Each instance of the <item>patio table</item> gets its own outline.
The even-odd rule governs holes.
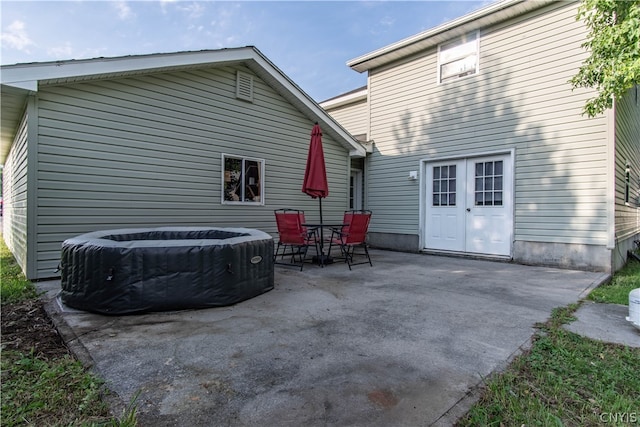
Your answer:
[[[333,263],[333,259],[327,255],[324,254],[324,240],[323,229],[341,229],[344,227],[350,225],[347,223],[303,223],[302,226],[309,228],[320,229],[320,240],[319,244],[320,250],[320,254],[316,254],[318,255],[313,258],[313,261],[323,267],[324,265]]]

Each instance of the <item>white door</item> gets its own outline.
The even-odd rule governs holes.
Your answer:
[[[466,252],[499,255],[510,255],[511,247],[513,223],[512,218],[512,197],[511,182],[512,170],[510,156],[504,155],[475,159],[467,159],[466,232]]]
[[[512,164],[510,154],[486,157],[465,159],[427,163],[427,191],[425,215],[425,249],[442,250],[494,255],[510,255],[513,229],[512,210]]]
[[[349,209],[353,210],[354,209],[358,210],[363,208],[362,198],[363,174],[361,170],[352,169],[350,176],[349,201]]]
[[[464,159],[427,164],[427,195],[426,202],[427,206],[426,213],[426,248],[440,250],[465,251],[465,213],[464,209],[465,201],[464,181],[465,167]]]

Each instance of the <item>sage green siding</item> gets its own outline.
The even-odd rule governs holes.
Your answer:
[[[615,209],[616,237],[617,241],[637,237],[640,232],[640,99],[640,89],[636,86],[627,93],[616,105],[616,162],[615,166],[616,174]],[[629,167],[629,201],[625,201],[626,185],[626,171]]]
[[[333,108],[325,108],[326,111],[354,136],[365,135],[365,141],[368,133],[368,106],[366,98],[349,104]]]
[[[39,89],[38,200],[38,277],[49,277],[58,262],[61,242],[74,235],[101,229],[182,225],[256,228],[275,234],[274,209],[287,207],[305,209],[309,220],[317,219],[318,203],[301,192],[312,122],[255,74],[253,103],[236,99],[236,71],[253,74],[248,68],[220,67],[71,84],[43,86]],[[265,206],[222,205],[222,177],[221,162],[223,154],[257,158],[265,160]],[[341,218],[347,202],[348,182],[348,153],[340,144],[325,135],[324,144],[330,195],[323,203],[324,218]]]
[[[13,254],[18,264],[26,275],[27,271],[27,230],[28,208],[28,133],[27,120],[28,116],[26,112],[18,128],[11,150],[5,162],[2,174],[3,185],[2,190],[3,204],[2,231],[4,241]]]
[[[441,84],[437,80],[437,47],[369,72],[369,99],[371,111],[371,137],[375,142],[375,151],[368,160],[368,207],[374,211],[370,231],[380,233],[419,234],[420,188],[418,182],[406,180],[410,170],[419,170],[421,160],[514,150],[515,192],[515,240],[595,245],[605,245],[607,241],[606,190],[607,182],[607,122],[605,116],[589,119],[581,115],[584,102],[592,93],[581,90],[572,91],[568,82],[587,55],[581,47],[586,35],[584,26],[575,20],[577,3],[558,2],[510,20],[480,30],[479,74]]]

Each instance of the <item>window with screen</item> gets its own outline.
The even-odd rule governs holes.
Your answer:
[[[223,155],[223,203],[230,204],[236,203],[257,204],[264,204],[264,187],[263,183],[264,169],[264,160],[233,156]]]

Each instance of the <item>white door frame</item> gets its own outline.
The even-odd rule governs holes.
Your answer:
[[[351,168],[350,174],[349,191],[351,191],[351,179],[353,179],[353,207],[350,206],[351,209],[363,209],[363,171],[360,169]]]
[[[509,258],[513,256],[513,238],[515,234],[515,149],[513,149],[469,153],[464,155],[446,156],[429,158],[420,160],[420,171],[419,200],[420,204],[419,221],[419,250],[423,251],[427,250],[426,245],[427,238],[426,219],[427,203],[431,202],[427,198],[428,190],[427,186],[431,184],[427,181],[427,172],[429,164],[434,163],[458,160],[465,160],[502,155],[508,155],[511,162],[511,176],[510,180],[511,188],[511,215],[512,221],[510,233],[511,239]]]

